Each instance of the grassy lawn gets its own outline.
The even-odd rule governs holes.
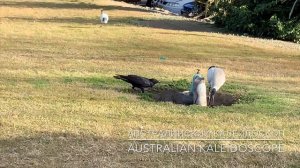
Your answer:
[[[4,0],[0,2],[0,167],[173,167],[298,167],[300,163],[300,45],[292,43],[229,35],[211,26],[198,23],[182,18],[157,14],[120,2],[106,0],[90,1],[72,0],[40,1],[28,0],[24,1]],[[284,130],[284,152],[252,153],[128,153],[128,130],[139,128],[157,130],[169,129],[226,130]],[[136,74],[157,79],[162,82],[155,87],[162,88],[171,83],[176,88],[180,88],[182,83],[187,85],[198,67],[205,76],[209,65],[216,65],[224,67],[228,79],[221,91],[242,95],[239,102],[230,107],[202,108],[195,106],[186,106],[152,101],[150,95],[131,91],[130,85],[112,78],[116,74]],[[101,8],[105,8],[111,19],[108,25],[100,25],[98,18]],[[214,143],[225,144],[230,142],[225,141],[215,142],[199,141],[203,144]],[[266,141],[257,143],[274,143]],[[167,59],[161,61],[162,56]]]

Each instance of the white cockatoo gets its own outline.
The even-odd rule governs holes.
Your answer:
[[[210,93],[209,101],[208,105],[213,106],[214,104],[214,97],[216,93],[221,87],[225,82],[226,81],[225,77],[225,73],[223,69],[215,66],[212,66],[208,69],[207,78],[209,85],[209,95]]]
[[[104,13],[104,11],[105,10],[101,9],[100,17],[100,21],[101,23],[106,24],[108,23],[109,18],[108,14]]]

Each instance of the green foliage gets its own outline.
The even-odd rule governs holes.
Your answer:
[[[252,0],[235,1],[225,0],[220,0],[211,7],[211,9],[214,13],[215,17],[214,18],[217,25],[225,27],[229,30],[241,33],[246,33],[257,36],[263,37],[267,37],[285,40],[292,41],[300,43],[300,3],[296,4],[291,18],[289,20],[289,15],[293,5],[294,1],[289,0],[285,1],[269,0],[258,1]]]

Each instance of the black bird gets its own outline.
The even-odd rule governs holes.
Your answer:
[[[114,78],[123,80],[124,81],[128,83],[132,84],[132,89],[136,88],[135,87],[139,88],[142,92],[143,94],[144,92],[144,88],[152,87],[157,83],[159,83],[159,81],[155,79],[150,79],[143,77],[135,75],[126,75],[128,76],[122,75],[118,75],[114,76]]]

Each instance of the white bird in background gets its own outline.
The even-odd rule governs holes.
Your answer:
[[[107,24],[109,19],[108,14],[104,13],[104,11],[105,10],[101,9],[100,19],[101,23],[106,24]]]
[[[193,103],[201,106],[207,106],[206,88],[206,87],[204,78],[199,76],[198,74],[197,76],[195,76],[193,83]]]
[[[221,87],[225,82],[225,73],[223,69],[215,66],[210,66],[208,70],[207,77],[209,85],[209,92],[210,96],[209,97],[209,101],[208,105],[211,106],[215,105],[214,104],[214,97],[216,93]]]

